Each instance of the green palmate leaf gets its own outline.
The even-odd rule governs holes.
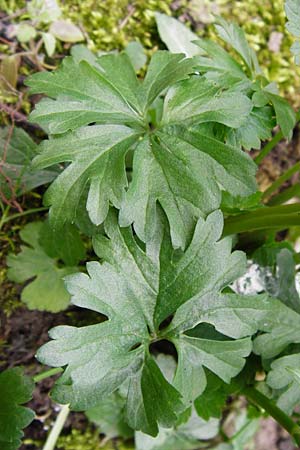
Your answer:
[[[21,299],[30,309],[45,310],[55,312],[65,309],[68,306],[70,297],[64,286],[63,277],[79,270],[73,266],[65,266],[61,267],[57,264],[58,254],[55,259],[49,256],[39,242],[40,237],[40,233],[43,227],[42,222],[34,222],[26,225],[20,233],[21,239],[30,246],[21,246],[21,252],[17,255],[10,254],[7,259],[8,271],[8,278],[18,283],[23,283],[33,278],[35,279],[22,290]],[[66,253],[66,259],[77,259],[73,253]],[[68,244],[66,243],[64,249]],[[47,250],[47,244],[45,246]]]
[[[296,406],[300,404],[300,375],[299,371],[300,367],[300,354],[291,354],[293,355],[284,356],[274,361],[271,366],[271,370],[268,375],[267,380],[268,385],[273,389],[278,398],[277,403],[280,408],[288,414],[291,414]]]
[[[252,104],[248,97],[243,94],[235,92],[222,92],[221,87],[208,81],[204,78],[196,76],[186,80],[182,81],[168,91],[165,101],[162,123],[167,124],[180,123],[183,121],[189,125],[192,124],[206,122],[214,122],[221,123],[230,127],[237,128],[241,126],[250,113],[252,108]]]
[[[103,56],[97,61],[101,61],[101,66],[97,69],[84,60],[76,63],[73,58],[65,58],[61,68],[51,73],[45,72],[37,74],[27,81],[32,93],[42,92],[56,100],[48,99],[42,100],[31,115],[31,120],[38,123],[51,133],[62,133],[93,122],[128,123],[139,127],[141,119],[138,113],[139,105],[135,92],[138,82],[128,57],[125,53],[120,56],[110,54]],[[123,76],[119,77],[121,66],[123,71]]]
[[[284,241],[282,242],[271,242],[260,247],[253,255],[253,260],[265,268],[259,267],[260,275],[264,289],[267,293],[281,300],[285,304],[298,313],[300,313],[300,297],[296,287],[295,274],[296,276],[295,264],[292,246],[288,242]]]
[[[140,70],[145,65],[147,61],[147,57],[145,53],[145,51],[142,45],[139,41],[132,41],[127,45],[125,51],[126,53],[129,57],[133,66],[136,71]]]
[[[76,44],[71,47],[70,52],[74,60],[77,64],[83,60],[87,61],[91,66],[96,65],[96,59],[97,59],[96,55],[92,51],[88,49],[88,47],[83,44]]]
[[[242,195],[247,195],[255,190],[254,176],[255,168],[253,163],[248,156],[239,150],[225,145],[216,140],[197,133],[189,133],[184,130],[178,129],[175,136],[163,132],[159,133],[150,140],[144,139],[137,147],[133,164],[133,179],[126,196],[121,206],[120,221],[121,226],[128,226],[132,221],[138,235],[142,240],[147,241],[152,237],[156,227],[157,217],[156,201],[158,201],[165,211],[170,225],[173,245],[177,247],[185,247],[194,223],[193,218],[217,209],[221,201],[221,186],[234,194],[238,188]],[[242,172],[241,167],[246,168],[246,172]],[[206,167],[206,171],[202,171],[202,167]]]
[[[268,359],[273,358],[284,350],[289,344],[296,343],[300,343],[300,315],[293,310],[289,308],[282,303],[277,304],[277,314],[266,318],[265,322],[261,326],[261,330],[267,332],[257,337],[254,342],[254,349],[255,353],[260,354],[263,358]]]
[[[237,147],[241,146],[247,150],[256,149],[261,149],[261,140],[266,140],[272,137],[271,129],[275,126],[275,122],[273,116],[273,112],[272,107],[266,106],[261,108],[253,108],[253,109],[247,119],[247,122],[242,124],[238,129],[232,129],[228,132],[227,137],[227,142]]]
[[[280,125],[283,135],[288,138],[291,138],[291,134],[296,122],[296,118],[295,114],[293,110],[285,99],[273,92],[273,86],[271,85],[254,93],[253,97],[253,101],[256,106],[261,107],[268,103],[272,103],[276,116],[277,123]]]
[[[67,222],[74,222],[80,212],[80,198],[85,194],[86,207],[93,222],[97,225],[103,222],[107,214],[110,201],[116,208],[120,206],[127,182],[124,162],[125,156],[131,145],[137,141],[139,135],[129,128],[121,125],[96,125],[91,127],[83,127],[76,131],[62,136],[56,137],[42,143],[42,153],[35,160],[35,164],[39,167],[46,167],[56,162],[69,161],[71,163],[49,188],[44,200],[47,205],[53,205],[50,212],[50,219],[54,229],[59,229]],[[86,194],[87,182],[91,186]]]
[[[203,39],[195,41],[195,43],[205,55],[197,56],[196,61],[196,65],[199,70],[207,74],[208,78],[216,79],[220,79],[220,77],[230,85],[237,82],[243,82],[246,86],[250,85],[249,81],[241,65],[225,50],[218,44],[210,40]]]
[[[240,64],[231,57],[222,47],[215,43],[202,39],[195,42],[205,54],[195,58],[197,63],[196,66],[205,77],[216,82],[221,86],[225,86],[234,92],[245,92],[252,100],[252,102],[255,107],[247,118],[238,130],[229,130],[227,138],[229,142],[242,145],[247,149],[256,148],[260,148],[260,140],[269,138],[274,124],[273,116],[276,116],[277,125],[279,124],[285,137],[290,137],[293,128],[295,124],[295,115],[292,109],[289,105],[286,100],[277,95],[273,85],[266,86],[267,80],[261,77],[260,72],[254,52],[247,43],[244,33],[240,28],[233,24],[228,23],[222,19],[218,19],[216,27],[218,34],[226,43],[231,45],[241,56],[249,69],[248,71]],[[253,84],[253,79],[257,77],[257,81]],[[264,107],[270,103],[272,107]]]
[[[256,55],[253,49],[249,45],[246,38],[244,31],[240,27],[233,23],[230,23],[220,17],[218,17],[215,27],[219,37],[232,47],[242,58],[249,70],[252,75],[261,71],[259,67]]]
[[[182,54],[172,54],[168,52],[158,51],[153,56],[150,62],[146,76],[140,90],[140,97],[144,105],[144,109],[151,105],[154,100],[166,89],[180,80],[186,78],[188,74],[193,73],[194,61],[188,58],[184,58]]]
[[[286,25],[287,30],[296,37],[296,41],[291,48],[292,52],[294,53],[295,57],[296,64],[300,64],[300,4],[299,0],[286,0],[285,4],[285,8],[286,14],[288,21]]]
[[[73,59],[68,59],[60,70],[51,74],[39,74],[28,81],[34,92],[44,92],[57,100],[44,100],[34,112],[32,118],[56,135],[41,144],[41,154],[35,158],[34,165],[39,168],[44,168],[56,163],[71,162],[46,192],[45,204],[51,206],[50,223],[56,231],[69,222],[80,222],[84,214],[81,207],[85,204],[92,223],[99,225],[105,220],[110,204],[121,210],[120,222],[123,227],[133,223],[139,238],[145,241],[152,238],[156,226],[158,203],[163,207],[170,223],[173,246],[185,248],[196,219],[218,208],[221,201],[221,189],[234,193],[238,188],[242,197],[256,192],[255,165],[249,157],[237,148],[225,145],[216,139],[207,137],[204,130],[202,135],[188,132],[186,125],[224,124],[229,127],[240,127],[250,114],[252,103],[245,94],[230,92],[199,76],[184,80],[193,70],[194,60],[166,52],[158,52],[152,58],[144,82],[138,83],[127,55],[107,55],[91,61],[91,66],[81,52]],[[160,115],[155,103],[162,101],[158,96],[169,89],[164,102],[162,122],[158,124]],[[103,108],[99,111],[94,96],[101,99]],[[77,114],[71,105],[75,104],[81,108],[81,113]],[[125,117],[121,109],[128,110]],[[207,168],[204,174],[202,169],[204,164]],[[89,84],[85,90],[83,84]],[[199,178],[200,171],[204,177]],[[66,113],[66,107],[71,109]]]
[[[61,326],[54,329],[49,333],[53,340],[39,350],[38,357],[41,362],[54,367],[66,366],[66,370],[55,386],[52,395],[55,400],[61,403],[70,403],[72,409],[83,410],[99,403],[127,381],[126,421],[132,428],[153,435],[157,434],[159,425],[166,428],[173,426],[181,413],[204,391],[206,383],[205,366],[227,382],[240,372],[251,349],[250,337],[269,316],[276,315],[278,305],[275,300],[270,302],[266,296],[243,296],[221,293],[225,287],[245,270],[245,256],[240,252],[231,253],[231,239],[218,240],[222,232],[222,213],[216,212],[210,215],[206,221],[199,219],[193,239],[185,253],[173,249],[165,227],[165,236],[162,242],[157,238],[146,246],[146,251],[141,250],[130,229],[119,229],[115,214],[111,213],[105,223],[107,238],[99,234],[94,240],[94,249],[105,263],[92,262],[87,265],[88,275],[78,274],[68,277],[66,282],[73,304],[96,311],[109,317],[106,322],[80,328]],[[166,379],[149,351],[150,343],[166,338],[175,345],[178,353],[178,364],[172,386]],[[198,328],[186,334],[190,330],[207,322],[217,331],[213,333]],[[167,329],[160,324],[174,315]],[[189,383],[184,382],[188,375]]]
[[[21,405],[28,402],[32,398],[32,394],[34,387],[34,382],[28,377],[24,376],[22,368],[12,368],[4,371],[0,373],[0,442],[1,450],[16,450],[20,447],[23,434],[22,429],[29,425],[34,417],[34,413],[32,410]]]
[[[157,52],[152,59],[144,83],[140,86],[127,53],[105,55],[97,59],[97,67],[91,66],[87,61],[83,60],[77,63],[71,58],[65,58],[62,67],[53,73],[47,73],[37,74],[29,79],[27,83],[31,88],[31,93],[42,92],[57,101],[48,99],[41,101],[31,116],[31,119],[47,129],[51,133],[61,133],[93,122],[102,123],[112,123],[129,124],[139,129],[143,124],[141,109],[151,104],[156,97],[166,88],[191,72],[193,67],[193,61],[185,58],[181,55],[173,55],[166,52]]]
[[[184,53],[187,57],[192,57],[200,52],[199,48],[193,43],[199,37],[194,33],[182,23],[176,19],[165,14],[159,13],[155,13],[155,17],[160,37],[168,49],[173,53]]]
[[[275,296],[285,303],[288,306],[293,309],[298,313],[300,313],[300,298],[299,294],[296,289],[295,276],[296,273],[295,268],[295,264],[292,252],[286,248],[281,250],[276,257],[278,285],[277,292]]]
[[[13,195],[18,196],[39,186],[50,182],[58,175],[60,171],[57,167],[47,170],[41,170],[35,171],[31,166],[32,159],[38,152],[38,146],[22,128],[14,128],[11,135],[10,130],[7,126],[6,128],[0,128],[0,157],[1,161],[0,180],[0,190],[8,199]]]

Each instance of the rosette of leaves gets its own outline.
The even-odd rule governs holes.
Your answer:
[[[96,405],[126,383],[126,395],[125,418],[130,427],[154,436],[158,433],[158,425],[165,428],[173,427],[182,412],[189,408],[206,387],[206,367],[227,383],[241,371],[252,348],[250,336],[260,329],[266,332],[265,336],[279,325],[288,308],[276,300],[271,300],[266,296],[246,296],[225,292],[224,288],[244,271],[246,261],[243,253],[238,251],[231,253],[231,238],[220,239],[223,223],[221,211],[216,211],[208,216],[207,220],[199,219],[191,242],[185,252],[173,249],[167,226],[163,226],[156,238],[143,249],[133,235],[131,228],[119,229],[116,214],[110,213],[105,223],[106,236],[98,235],[94,240],[95,252],[103,258],[103,263],[91,262],[87,264],[87,274],[77,274],[66,278],[66,284],[75,305],[93,310],[107,316],[106,322],[80,328],[61,326],[50,331],[51,341],[39,350],[38,357],[41,362],[50,366],[65,367],[64,373],[57,382],[51,396],[60,403],[68,403],[73,410],[85,410]],[[151,353],[151,345],[166,339],[175,346],[178,357],[178,361],[174,378],[170,383],[163,375]]]
[[[34,418],[34,412],[30,409],[22,405],[31,399],[34,387],[34,382],[28,377],[23,374],[23,370],[20,368],[12,368],[4,371],[0,373],[0,445],[2,450],[16,450],[20,447],[23,434],[22,429],[29,425]]]
[[[48,222],[33,222],[24,226],[20,233],[20,237],[27,245],[21,247],[21,252],[16,255],[10,254],[7,258],[8,271],[7,275],[9,279],[18,283],[30,282],[23,289],[21,295],[21,300],[27,305],[29,309],[33,309],[57,312],[65,309],[69,304],[70,296],[64,286],[64,278],[65,276],[78,271],[77,263],[85,257],[85,249],[76,228],[72,226],[66,226],[60,236],[54,236]]]
[[[222,80],[212,81],[194,72],[199,62],[180,54],[172,54],[166,51],[159,51],[153,55],[143,82],[137,79],[129,58],[125,53],[102,55],[93,62],[78,58],[65,58],[61,68],[52,73],[43,72],[35,75],[27,81],[32,93],[45,93],[49,98],[41,101],[31,115],[31,120],[44,128],[51,137],[41,144],[39,156],[34,159],[34,166],[41,168],[64,162],[69,164],[51,186],[45,196],[45,204],[50,206],[50,222],[54,230],[59,230],[66,222],[76,222],[83,213],[82,204],[86,206],[91,221],[98,226],[105,220],[110,204],[121,210],[119,220],[122,227],[132,223],[139,238],[145,242],[151,240],[156,228],[158,203],[163,209],[170,225],[173,246],[185,248],[188,242],[197,218],[205,216],[219,207],[222,191],[247,196],[256,191],[255,164],[237,145],[226,144],[211,131],[217,125],[238,129],[248,121],[254,106],[246,92],[240,92],[236,86],[224,86]],[[164,95],[162,118],[154,122],[149,118],[156,101]]]
[[[236,90],[251,97],[253,104],[250,114],[240,127],[225,126],[225,140],[232,145],[241,146],[248,150],[253,148],[260,149],[261,141],[270,138],[272,129],[276,123],[280,126],[285,137],[291,137],[291,133],[295,123],[295,114],[286,100],[279,96],[276,85],[270,82],[264,77],[255,53],[248,43],[244,31],[236,24],[227,22],[224,18],[218,17],[215,24],[216,33],[223,43],[232,49],[231,55],[219,44],[209,39],[200,39],[185,26],[175,19],[162,14],[157,14],[156,19],[160,36],[170,51],[182,51],[187,55],[196,55],[197,67],[206,79],[219,83],[231,90]],[[180,40],[177,39],[180,33]],[[236,55],[234,58],[232,53]]]

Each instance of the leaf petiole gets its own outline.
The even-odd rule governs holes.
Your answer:
[[[271,416],[293,437],[298,446],[300,446],[300,426],[296,423],[287,415],[279,408],[277,407],[275,403],[259,391],[253,387],[245,387],[241,392],[249,401],[267,412]]]
[[[45,211],[49,209],[48,207],[40,207],[38,208],[30,209],[23,212],[14,214],[10,216],[6,217],[5,216],[3,220],[1,220],[1,226],[10,221],[28,215],[40,212]]]
[[[264,147],[254,160],[257,165],[259,165],[262,161],[273,149],[283,138],[283,134],[281,130],[274,135],[274,136]],[[300,119],[300,112],[299,110],[296,114],[296,124]]]
[[[63,372],[63,369],[59,367],[60,368],[53,368],[39,374],[33,377],[33,381],[36,383],[37,383],[47,378],[52,376]]]
[[[284,182],[288,180],[296,173],[300,171],[300,162],[298,162],[295,164],[286,171],[277,179],[264,191],[262,196],[262,200],[264,200],[267,198],[277,190]]]
[[[262,208],[246,213],[226,218],[223,233],[223,237],[228,235],[259,230],[269,229],[280,230],[288,228],[295,225],[300,225],[300,204],[296,202],[296,204],[273,206]]]

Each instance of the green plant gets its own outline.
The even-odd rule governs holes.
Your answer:
[[[256,165],[246,150],[260,149],[262,140],[271,138],[274,126],[279,125],[283,137],[290,138],[297,119],[294,111],[262,73],[253,49],[248,45],[242,29],[219,18],[216,27],[218,35],[236,53],[236,60],[217,43],[202,39],[190,44],[191,31],[179,45],[193,57],[159,50],[152,57],[143,81],[137,78],[129,56],[126,52],[95,57],[81,49],[65,59],[61,67],[53,73],[39,72],[27,81],[32,93],[46,94],[31,115],[31,120],[44,128],[50,138],[41,143],[40,152],[33,160],[34,167],[40,170],[62,163],[63,168],[45,193],[45,204],[50,207],[48,232],[27,241],[32,247],[9,261],[18,278],[24,261],[30,265],[29,252],[54,265],[52,258],[65,259],[64,233],[76,226],[92,239],[94,251],[99,260],[87,262],[86,271],[67,276],[65,282],[73,304],[99,313],[99,323],[82,327],[59,326],[50,331],[51,340],[38,351],[38,361],[55,368],[40,377],[61,373],[52,390],[52,399],[64,405],[44,448],[52,450],[69,410],[83,411],[108,434],[135,435],[137,448],[166,449],[182,441],[180,448],[195,448],[214,436],[227,395],[245,395],[255,406],[255,421],[264,411],[272,415],[300,445],[300,426],[289,416],[299,393],[298,351],[300,342],[299,309],[300,299],[295,287],[288,292],[284,283],[288,277],[294,282],[296,253],[269,243],[271,233],[300,224],[299,204],[269,206],[263,202],[277,189],[278,183],[265,194],[259,194],[255,179]],[[266,252],[279,286],[275,294],[267,287],[263,293],[244,294],[234,282],[246,272],[247,254],[231,248],[237,244],[258,261]],[[258,423],[244,416],[243,429],[220,446],[214,441],[215,448],[237,448],[245,443]],[[157,14],[160,32],[166,45],[176,49],[169,27],[170,18]],[[256,372],[264,371],[269,389],[266,396],[261,383],[256,383]],[[72,261],[78,263],[77,235],[71,234]],[[192,434],[193,423],[202,428],[195,412],[207,422],[205,432]],[[115,404],[113,424],[110,422],[111,402]],[[283,178],[298,171],[298,165]],[[52,245],[46,245],[49,232]],[[30,268],[29,275],[39,275]]]

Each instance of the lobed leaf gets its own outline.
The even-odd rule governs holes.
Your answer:
[[[199,50],[193,42],[198,38],[196,34],[192,32],[189,28],[178,20],[165,14],[159,13],[155,13],[155,17],[159,35],[161,39],[164,43],[170,52],[175,53],[184,53],[188,57],[192,57],[199,54]]]
[[[79,270],[76,266],[64,266],[60,267],[57,262],[58,255],[54,258],[49,256],[39,241],[40,234],[43,227],[42,222],[35,222],[27,224],[21,231],[20,234],[22,240],[30,246],[21,246],[21,252],[17,255],[10,254],[7,258],[8,271],[7,275],[9,279],[18,283],[22,283],[34,279],[24,287],[21,294],[21,300],[26,303],[29,309],[46,310],[46,311],[57,312],[63,310],[68,306],[70,297],[64,286],[64,277]],[[74,257],[77,261],[78,254],[73,249],[71,253],[65,253],[65,259],[74,262]],[[61,249],[62,252],[68,245],[67,241]]]
[[[57,163],[70,163],[50,187],[45,196],[45,204],[50,206],[50,224],[56,232],[68,223],[80,222],[84,214],[82,206],[86,207],[91,221],[98,226],[105,220],[110,205],[120,209],[120,225],[127,226],[133,222],[139,238],[145,241],[151,239],[156,228],[159,204],[164,210],[170,223],[173,247],[186,247],[196,220],[219,207],[221,202],[221,190],[233,191],[239,188],[242,196],[256,192],[255,165],[248,156],[236,148],[227,146],[203,134],[188,133],[187,125],[199,126],[203,123],[218,123],[239,128],[247,118],[252,108],[252,103],[244,93],[230,92],[198,75],[185,80],[193,70],[194,61],[177,54],[161,51],[152,57],[144,82],[139,83],[127,57],[123,55],[106,55],[88,63],[90,56],[75,55],[74,60],[70,59],[54,74],[39,74],[28,82],[33,88],[33,92],[44,92],[57,100],[48,100],[50,108],[41,106],[41,117],[37,108],[34,113],[40,124],[48,122],[50,132],[57,133],[41,144],[41,153],[34,160],[34,167],[44,168]],[[95,93],[102,101],[110,95],[131,109],[135,122],[129,122],[119,115],[112,117],[114,104],[100,117],[70,113],[70,122],[65,113],[60,117],[50,114],[52,106],[55,110],[75,101],[86,111],[87,96],[91,96],[90,87],[83,89],[84,79],[87,84],[90,76],[93,80]],[[153,130],[147,129],[151,105],[165,90],[169,89],[165,98],[162,122]],[[70,82],[77,66],[79,70],[76,83]],[[97,106],[94,101],[91,108],[97,115]],[[118,76],[124,64],[124,78]],[[205,164],[207,171],[203,173],[202,168]],[[183,140],[181,135],[189,136]]]
[[[170,238],[164,226],[164,240],[159,238],[147,244],[145,251],[139,246],[130,229],[119,229],[115,214],[111,213],[105,223],[106,237],[99,235],[94,238],[94,249],[105,262],[90,262],[87,266],[88,274],[77,274],[67,278],[67,287],[71,295],[73,304],[99,312],[109,318],[105,322],[81,328],[63,326],[54,328],[50,333],[52,340],[39,350],[38,357],[41,362],[54,367],[66,366],[65,372],[55,385],[52,395],[57,402],[70,404],[72,409],[80,410],[92,407],[126,383],[127,391],[126,415],[128,424],[133,428],[154,436],[158,433],[158,426],[167,427],[173,426],[182,412],[189,407],[206,387],[205,366],[222,378],[226,383],[243,368],[246,356],[251,352],[251,341],[249,337],[257,331],[266,317],[277,313],[277,302],[268,300],[266,296],[243,296],[222,293],[223,289],[244,270],[245,258],[241,252],[231,253],[231,239],[219,240],[222,232],[222,215],[218,211],[211,214],[206,221],[199,218],[192,241],[184,253],[173,250]],[[149,351],[150,343],[165,339],[175,344],[179,357],[173,385],[166,379]],[[199,325],[209,323],[216,329],[215,335],[188,331]],[[183,376],[190,373],[189,384],[182,384]],[[172,322],[167,326],[162,325],[167,318]]]
[[[31,161],[38,152],[38,146],[23,129],[14,127],[11,136],[9,127],[0,128],[0,158],[1,162],[0,175],[0,190],[8,199],[13,195],[19,196],[24,193],[32,190],[37,187],[51,182],[60,172],[58,166],[47,170],[34,170],[31,166]]]
[[[127,181],[125,169],[125,157],[131,146],[137,142],[139,135],[131,129],[122,125],[95,125],[91,127],[82,127],[73,132],[44,141],[41,146],[41,154],[34,159],[34,166],[40,168],[61,162],[72,162],[49,188],[44,199],[45,205],[52,205],[50,212],[50,219],[52,226],[56,230],[61,229],[65,223],[74,222],[79,214],[83,195],[89,215],[94,224],[99,225],[104,221],[108,211],[110,201],[114,206],[119,208],[127,185]]]
[[[261,72],[257,59],[256,55],[254,51],[249,45],[246,38],[244,31],[237,24],[227,22],[227,21],[220,17],[218,17],[215,27],[219,37],[232,47],[242,58],[249,70],[252,75]]]
[[[294,43],[291,48],[292,52],[294,53],[295,57],[296,64],[300,64],[300,41],[299,43],[300,37],[300,4],[299,0],[285,0],[285,8],[286,14],[288,21],[286,25],[287,30],[296,37],[297,40]]]
[[[28,408],[21,405],[28,402],[32,397],[32,393],[35,385],[31,379],[23,374],[23,370],[17,366],[16,368],[8,369],[0,373],[0,444],[2,450],[16,450],[20,447],[23,434],[22,429],[28,426],[34,418],[34,412]]]
[[[97,59],[97,68],[89,64],[86,60],[82,60],[78,63],[71,57],[64,58],[61,68],[51,73],[47,72],[37,73],[27,80],[27,84],[30,88],[31,93],[44,93],[53,99],[43,99],[31,114],[31,120],[37,123],[47,131],[53,134],[60,134],[94,122],[101,123],[113,123],[130,124],[134,127],[140,127],[142,121],[139,111],[140,107],[135,92],[138,86],[138,82],[128,56],[124,53],[120,55],[108,54]],[[120,77],[120,67],[124,76]]]
[[[300,354],[296,353],[279,358],[272,362],[270,372],[268,373],[267,380],[268,385],[278,393],[278,398],[277,403],[280,408],[288,414],[292,414],[294,408],[300,403],[300,387],[299,385],[300,381],[299,376]]]

